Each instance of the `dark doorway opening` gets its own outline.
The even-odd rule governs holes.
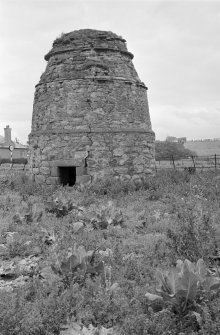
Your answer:
[[[58,167],[59,172],[59,176],[60,184],[64,185],[63,186],[67,185],[72,186],[75,184],[76,180],[76,167],[70,166],[71,167],[67,166],[69,167]]]

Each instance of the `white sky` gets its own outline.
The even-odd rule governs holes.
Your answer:
[[[8,123],[12,128],[12,138],[18,137],[21,141],[26,142],[31,129],[32,110],[35,86],[46,66],[44,55],[51,49],[54,39],[64,33],[80,29],[87,28],[113,31],[127,40],[128,50],[134,54],[133,62],[140,78],[149,89],[148,94],[152,127],[156,134],[157,139],[163,139],[167,136],[186,136],[190,139],[195,138],[220,138],[220,0],[213,1],[209,0],[205,1],[178,0],[172,1],[160,0],[110,0],[0,0],[0,134],[3,134],[3,129]]]

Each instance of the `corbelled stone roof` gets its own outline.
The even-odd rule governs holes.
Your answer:
[[[127,41],[119,36],[109,31],[102,31],[90,29],[82,29],[78,30],[65,34],[63,34],[58,38],[54,41],[52,50],[45,55],[45,60],[49,60],[52,55],[63,53],[70,51],[82,50],[82,51],[94,49],[92,50],[109,50],[119,52],[126,54],[129,58],[133,59],[133,54],[128,51],[125,42]]]

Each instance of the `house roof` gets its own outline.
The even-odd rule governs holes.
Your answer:
[[[0,137],[0,143],[4,143],[4,138],[1,134]]]
[[[6,126],[5,130],[5,134],[7,132],[9,136],[7,140],[7,145],[6,142],[6,138],[4,136],[0,135],[0,147],[3,147],[8,148],[9,144],[8,143],[12,144],[14,147],[15,148],[20,148],[25,149],[29,146],[19,143],[16,141],[11,140],[11,128],[8,126]],[[10,133],[8,133],[8,130],[10,130]],[[6,134],[5,135],[6,137]]]
[[[12,141],[12,146],[13,144],[14,148],[21,148],[26,149],[27,147],[27,145],[26,145]],[[5,144],[5,140],[3,136],[0,135],[0,147],[3,147],[8,148],[8,145]]]

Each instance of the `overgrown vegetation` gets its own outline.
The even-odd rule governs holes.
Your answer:
[[[107,180],[83,189],[58,187],[52,188],[34,185],[25,174],[0,179],[1,194],[0,199],[0,255],[1,259],[0,272],[0,334],[5,335],[96,335],[204,335],[220,333],[220,275],[219,271],[220,225],[220,174],[216,172],[208,172],[192,175],[184,171],[162,171],[155,176],[151,177],[141,185],[135,185]]]

